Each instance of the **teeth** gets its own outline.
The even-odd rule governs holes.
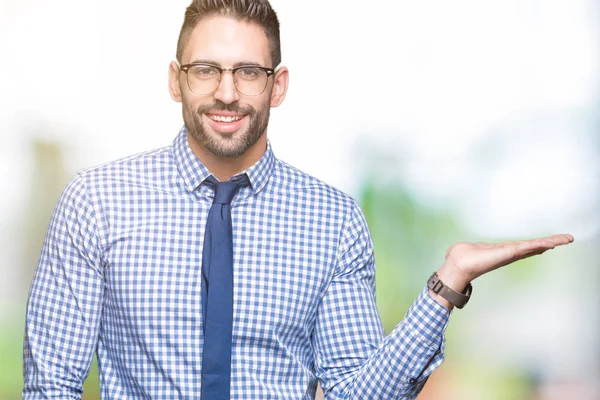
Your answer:
[[[233,122],[238,121],[243,118],[240,116],[224,116],[210,115],[209,118],[215,121],[220,122],[225,122],[229,123]]]

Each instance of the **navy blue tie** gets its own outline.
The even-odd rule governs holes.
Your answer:
[[[230,400],[231,349],[233,314],[233,251],[231,209],[230,203],[237,192],[241,187],[249,184],[247,176],[243,175],[241,179],[225,182],[219,182],[212,176],[205,181],[214,189],[215,193],[213,204],[210,209],[208,216],[203,248],[202,271],[202,301],[204,336],[202,359],[201,400]]]

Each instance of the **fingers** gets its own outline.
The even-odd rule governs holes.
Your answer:
[[[568,234],[557,234],[559,235],[554,235],[539,239],[539,245],[543,247],[552,248],[562,245],[568,244],[574,241],[573,236]]]
[[[504,258],[510,263],[520,259],[542,254],[548,250],[553,249],[558,246],[568,244],[574,241],[573,235],[567,234],[558,234],[547,237],[527,240],[508,242],[504,242],[496,245],[504,250]]]
[[[507,245],[516,244],[517,246],[530,247],[544,247],[553,248],[559,245],[569,244],[574,241],[573,235],[568,234],[558,234],[550,236],[541,238],[511,242],[505,242],[501,244]]]
[[[570,243],[574,241],[574,237],[570,234],[558,234],[548,237],[551,239],[558,241],[559,244],[566,244]]]

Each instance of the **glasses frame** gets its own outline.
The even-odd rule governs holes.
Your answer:
[[[181,72],[182,71],[186,73],[186,81],[189,89],[194,93],[201,95],[210,95],[216,92],[218,90],[221,80],[223,72],[231,72],[234,77],[234,86],[237,92],[245,96],[258,96],[264,93],[266,89],[268,82],[269,77],[270,77],[276,73],[276,69],[265,67],[258,65],[242,65],[232,68],[225,68],[214,64],[206,63],[200,63],[180,64],[179,60],[174,60]],[[190,85],[188,72],[190,68],[196,66],[208,66],[217,69],[220,73],[217,86],[212,92],[203,94],[193,91]],[[267,82],[265,86],[261,92],[257,94],[253,95],[248,95],[241,92],[236,85],[235,74],[238,70],[244,69],[245,68],[256,68],[264,71],[267,75]]]

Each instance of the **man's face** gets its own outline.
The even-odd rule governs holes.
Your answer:
[[[269,78],[264,92],[256,96],[248,96],[241,94],[236,90],[231,72],[223,72],[218,88],[214,93],[207,95],[196,94],[188,88],[186,74],[182,71],[178,76],[183,106],[183,118],[189,132],[205,150],[219,157],[238,157],[243,154],[257,142],[266,131],[269,117],[274,76]],[[261,26],[251,23],[240,22],[233,19],[218,17],[208,17],[200,21],[191,34],[182,56],[182,64],[204,62],[228,68],[242,64],[257,64],[272,68],[268,40]]]

